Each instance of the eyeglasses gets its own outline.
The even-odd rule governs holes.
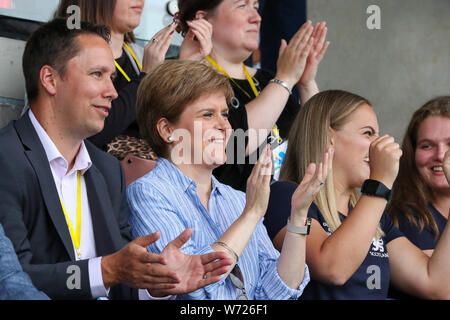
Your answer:
[[[242,291],[240,295],[235,299],[237,300],[248,300],[248,297],[246,293],[244,282],[244,280],[240,267],[236,264],[233,269],[229,275],[231,281],[234,286],[238,289]]]

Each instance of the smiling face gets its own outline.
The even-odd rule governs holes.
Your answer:
[[[379,130],[377,118],[371,107],[367,104],[363,104],[350,114],[345,124],[337,130],[333,130],[331,136],[334,149],[333,172],[336,184],[341,186],[346,189],[360,188],[365,180],[370,177],[369,155],[369,149],[370,145],[378,136]]]
[[[450,192],[450,188],[443,171],[442,167],[445,153],[450,149],[450,118],[439,116],[431,116],[424,120],[420,125],[417,132],[417,141],[415,153],[415,162],[419,173],[426,184],[435,192],[441,193],[445,192],[446,193]]]
[[[230,135],[231,127],[228,121],[228,108],[224,94],[221,91],[216,93],[208,94],[202,96],[190,104],[185,108],[176,124],[171,125],[175,133],[173,138],[183,144],[183,148],[189,148],[191,154],[188,159],[184,158],[185,164],[197,164],[212,169],[218,167],[226,162],[226,155],[225,148]],[[184,139],[180,139],[176,131],[182,129],[180,136]],[[177,155],[172,153],[171,158],[173,162],[178,162],[173,158]],[[178,143],[171,147],[173,151]],[[189,138],[185,137],[188,133]]]
[[[125,33],[133,31],[137,27],[139,26],[142,14],[144,8],[145,2],[144,0],[116,0],[116,5],[114,10],[113,19],[113,26],[110,27],[115,31],[121,33]]]
[[[115,72],[115,66],[113,60],[112,53],[107,42],[98,36],[94,35],[80,35],[76,39],[81,48],[80,53],[68,61],[63,75],[57,74],[56,83],[55,105],[58,107],[55,121],[61,126],[61,130],[78,139],[83,139],[91,136],[99,132],[103,129],[105,119],[108,115],[111,105],[112,100],[117,97],[117,93],[113,85],[111,78]]]
[[[213,37],[212,35],[213,45],[216,50],[236,51],[246,53],[251,53],[259,47],[259,34],[261,22],[261,18],[258,12],[259,5],[257,0],[225,0],[206,18],[213,26]]]

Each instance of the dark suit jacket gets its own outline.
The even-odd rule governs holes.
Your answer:
[[[11,240],[24,270],[29,274],[34,285],[53,299],[92,299],[88,271],[88,260],[75,261],[72,241],[59,200],[58,194],[44,149],[30,120],[27,112],[23,117],[0,130],[0,221],[3,225],[6,234]],[[129,209],[126,197],[124,176],[119,161],[98,149],[86,140],[86,146],[93,164],[85,174],[85,178],[92,219],[96,248],[98,256],[104,256],[116,252],[132,240],[128,221]],[[137,298],[137,291],[121,285],[111,288],[110,298],[123,299]],[[67,273],[70,265],[78,265],[81,271],[81,289],[69,289],[67,283],[73,272]]]

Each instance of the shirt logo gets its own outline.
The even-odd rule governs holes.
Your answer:
[[[373,238],[372,241],[372,251],[380,252],[384,252],[384,249],[383,244],[384,244],[382,239],[377,239]]]
[[[388,258],[388,253],[386,252],[383,239],[380,238],[380,239],[373,238],[372,241],[371,247],[369,252],[371,256],[383,258]]]

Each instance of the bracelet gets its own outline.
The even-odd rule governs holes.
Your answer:
[[[282,81],[278,79],[274,78],[269,81],[269,83],[275,83],[280,85],[284,87],[289,93],[289,95],[292,95],[292,91],[288,85],[288,84],[283,81]]]
[[[235,251],[229,247],[226,243],[217,241],[214,243],[217,244],[223,247],[224,248],[235,257],[236,261],[237,262],[239,258],[239,257]]]

